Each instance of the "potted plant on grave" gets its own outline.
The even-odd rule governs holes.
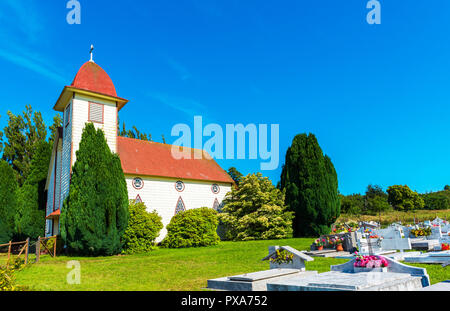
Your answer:
[[[321,251],[322,249],[323,251],[324,245],[325,240],[324,239],[320,240],[322,239],[317,239],[314,243],[315,246],[317,250]]]
[[[294,258],[294,255],[284,250],[277,249],[275,255],[270,258],[270,262],[279,265],[292,263]]]
[[[354,264],[354,271],[355,273],[362,272],[387,272],[387,268],[389,264],[386,258],[380,256],[370,255],[367,256],[357,255]]]
[[[335,241],[336,247],[336,251],[344,251],[343,246],[344,238],[336,237]]]
[[[334,248],[335,246],[335,238],[331,238],[327,237],[327,242],[326,244],[328,248]]]
[[[419,237],[423,237],[430,236],[432,232],[431,227],[426,227],[428,228],[422,228],[412,229],[410,232],[411,235],[416,238]]]

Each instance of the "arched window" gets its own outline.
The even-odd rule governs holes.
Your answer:
[[[216,198],[213,205],[213,209],[217,211],[221,210],[220,209],[220,205],[218,199]]]
[[[143,202],[139,194],[138,194],[135,200],[136,205],[138,203],[142,203]]]
[[[176,215],[181,212],[185,211],[186,209],[185,210],[185,205],[181,197],[179,197],[176,207],[175,214]]]

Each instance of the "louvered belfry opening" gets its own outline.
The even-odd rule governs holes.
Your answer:
[[[103,118],[104,106],[101,104],[90,102],[89,105],[89,121],[97,123],[103,123]]]

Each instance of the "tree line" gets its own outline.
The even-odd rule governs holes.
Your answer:
[[[366,190],[365,194],[340,195],[342,210],[343,213],[358,215],[373,215],[381,212],[392,211],[402,211],[407,212],[417,210],[443,210],[450,209],[450,186],[446,185],[442,191],[423,193],[419,193],[410,189],[408,185],[395,185],[388,187],[385,192],[380,185],[369,185]]]

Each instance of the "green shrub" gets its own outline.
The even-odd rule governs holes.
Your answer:
[[[225,239],[230,240],[257,240],[278,239],[287,238],[292,236],[292,221],[293,213],[288,211],[284,203],[284,196],[283,192],[276,188],[268,178],[259,173],[249,175],[241,178],[239,188],[234,188],[226,196],[223,202],[224,207],[219,215],[221,221],[225,227]]]
[[[216,232],[218,224],[217,212],[215,210],[205,207],[197,209],[193,209],[178,213],[177,215],[173,217],[170,223],[167,227],[168,234],[162,243],[162,247],[175,248],[195,247],[215,245],[219,243],[220,239]]]
[[[21,258],[16,258],[8,267],[4,266],[0,266],[0,292],[3,291],[21,291],[26,290],[26,287],[17,285],[15,281],[15,278],[14,273],[24,267],[24,260]]]
[[[129,206],[129,221],[127,229],[126,229],[123,237],[124,243],[124,253],[129,254],[142,253],[150,251],[155,248],[155,239],[158,237],[161,230],[163,228],[162,217],[158,215],[156,211],[150,212],[152,213],[147,212],[146,207],[144,203],[137,203],[133,200],[131,200]]]
[[[48,250],[53,253],[54,248],[54,244],[55,240],[54,238],[46,240],[45,240],[40,243],[42,243],[41,247],[41,251],[44,252],[48,252]],[[57,242],[56,249],[56,254],[60,254],[62,253],[64,244],[62,239],[60,235],[56,237]],[[45,248],[44,246],[45,243]]]

